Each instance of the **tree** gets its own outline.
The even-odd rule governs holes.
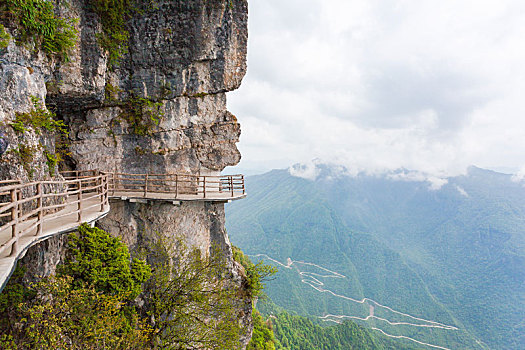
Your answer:
[[[151,270],[144,260],[131,259],[127,246],[118,239],[101,229],[84,224],[79,227],[78,233],[70,234],[69,247],[65,262],[60,271],[60,275],[65,275],[73,277],[73,284],[78,287],[92,286],[98,291],[114,295],[123,295],[129,300],[135,299],[142,290],[142,284],[151,276]]]
[[[238,349],[241,345],[239,341],[242,330],[238,316],[238,304],[242,298],[239,294],[239,287],[234,284],[231,278],[226,259],[220,250],[214,248],[209,256],[203,256],[198,248],[190,249],[179,239],[169,241],[160,237],[157,243],[149,246],[148,257],[153,269],[152,277],[147,284],[145,296],[147,313],[153,324],[155,335],[149,344],[151,348],[173,349]]]

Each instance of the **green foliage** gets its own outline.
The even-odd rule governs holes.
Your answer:
[[[44,150],[44,154],[46,158],[46,162],[48,167],[49,173],[52,178],[55,174],[55,170],[58,163],[62,161],[62,156],[58,153],[53,153],[49,152],[46,150]]]
[[[0,349],[123,349],[144,349],[143,345],[152,335],[153,330],[145,319],[140,318],[129,298],[143,291],[138,284],[147,279],[151,273],[149,267],[142,261],[136,259],[131,262],[125,246],[119,241],[111,238],[104,231],[83,225],[78,236],[73,237],[70,255],[75,260],[68,260],[61,270],[59,276],[46,278],[37,283],[24,284],[22,278],[25,270],[18,268],[0,295],[0,332],[5,335],[0,339]],[[98,264],[100,272],[90,270],[93,266],[87,261],[91,258],[97,261],[102,257],[103,262]]]
[[[1,23],[0,25],[0,49],[4,49],[7,48],[8,45],[11,38],[9,34],[6,32],[5,28]]]
[[[77,233],[70,235],[70,252],[59,274],[74,277],[73,285],[78,288],[85,286],[93,286],[97,292],[102,292],[111,295],[121,295],[130,300],[135,298],[142,292],[142,285],[151,275],[150,267],[144,261],[135,258],[131,260],[127,247],[117,238],[113,237],[106,232],[98,228],[92,228],[83,223]]]
[[[200,92],[202,93],[197,93],[193,95],[192,96],[192,97],[201,98],[205,97],[205,96],[209,95],[209,94],[205,92]]]
[[[17,147],[10,150],[19,157],[21,164],[26,172],[31,179],[34,173],[34,169],[32,166],[36,153],[39,151],[40,147],[36,146],[32,146],[21,143]]]
[[[21,133],[27,132],[30,125],[38,135],[44,130],[49,132],[67,135],[67,127],[62,120],[56,120],[56,115],[52,112],[47,110],[37,97],[33,96],[31,98],[33,104],[33,108],[30,112],[24,113],[17,113],[14,121],[9,124],[16,132]]]
[[[98,37],[99,44],[108,52],[108,65],[111,67],[115,66],[120,58],[127,52],[129,33],[126,27],[126,22],[130,17],[134,10],[134,0],[93,0],[91,3],[93,10],[99,15],[102,25],[103,32]]]
[[[22,279],[26,271],[24,267],[17,266],[10,279],[0,295],[0,329],[6,329],[9,325],[8,320],[10,316],[15,315],[19,313],[19,305],[22,303],[35,297],[36,292],[23,286]]]
[[[261,260],[257,264],[253,264],[249,258],[238,247],[232,246],[234,260],[241,264],[244,268],[246,273],[246,280],[243,286],[248,295],[253,298],[262,295],[262,291],[264,288],[264,280],[266,280],[277,273],[277,268],[273,266],[264,264]]]
[[[120,121],[123,120],[127,122],[131,130],[134,134],[144,136],[153,134],[155,128],[160,122],[164,114],[161,109],[162,103],[153,101],[147,98],[133,97],[126,101],[123,107],[123,111],[119,116],[116,121]]]
[[[136,146],[135,149],[136,154],[140,155],[144,155],[148,153],[149,152],[145,149],[139,146]]]
[[[274,335],[278,340],[276,349],[281,350],[291,350],[295,349],[308,350],[358,350],[403,349],[407,350],[412,349],[417,349],[410,345],[400,344],[380,336],[375,336],[368,330],[359,326],[352,322],[346,322],[342,324],[325,327],[316,324],[311,320],[305,317],[294,315],[287,312],[283,312],[272,318]]]
[[[153,263],[153,274],[144,261],[136,259],[130,262],[129,252],[122,242],[109,236],[106,232],[83,225],[77,235],[72,235],[65,263],[59,270],[59,274],[28,285],[22,283],[23,270],[17,270],[0,297],[0,349],[164,349],[218,349],[231,350],[240,348],[239,338],[242,330],[238,322],[239,291],[229,275],[224,255],[216,249],[208,256],[202,256],[199,250],[186,248],[181,240],[160,239],[154,244],[148,245],[147,256]],[[137,306],[132,298],[140,292],[144,307]],[[150,278],[143,291],[139,284]],[[241,306],[245,305],[241,296]]]
[[[123,91],[117,86],[113,86],[112,84],[108,83],[105,86],[105,100],[112,102],[118,101],[118,98],[119,94]]]
[[[250,198],[227,205],[227,228],[232,241],[249,254],[264,253],[285,263],[287,257],[317,264],[344,275],[346,279],[323,279],[324,287],[346,296],[357,298],[368,297],[397,310],[428,319],[457,326],[457,331],[421,329],[417,331],[398,327],[404,334],[420,340],[451,348],[472,349],[490,348],[505,349],[525,349],[525,340],[522,323],[525,306],[522,302],[508,304],[508,300],[518,300],[523,290],[525,263],[523,231],[525,220],[525,188],[509,176],[479,169],[471,169],[467,175],[449,178],[449,183],[438,191],[429,190],[426,182],[395,181],[386,177],[370,176],[320,178],[314,182],[294,177],[284,170],[247,178]],[[368,309],[361,310],[339,299],[329,297],[302,283],[292,265],[292,269],[281,269],[275,280],[268,283],[265,292],[281,306],[303,315],[319,316],[326,313],[368,316]],[[385,324],[376,324],[392,334],[396,329]],[[462,195],[456,186],[465,190],[469,197]]]
[[[134,0],[92,0],[91,5],[93,10],[100,18],[103,32],[98,37],[99,45],[108,52],[108,66],[113,67],[118,64],[119,59],[128,51],[129,32],[126,26],[126,22],[131,18],[133,14],[140,13],[144,9],[154,8],[154,0],[144,0],[140,1]]]
[[[57,56],[67,61],[69,53],[76,43],[77,37],[77,31],[74,26],[75,21],[73,20],[56,16],[53,2],[45,0],[4,0],[2,5],[2,10],[7,14],[10,21],[14,21],[21,34],[20,40],[24,41],[33,40],[40,43],[43,50],[48,54],[53,56]]]
[[[273,326],[271,321],[265,322],[263,318],[259,312],[254,308],[252,314],[252,318],[254,327],[253,330],[252,337],[247,347],[247,350],[276,350],[275,344],[276,342],[273,331]]]
[[[35,292],[36,296],[19,304],[18,310],[20,318],[6,340],[7,344],[16,340],[17,349],[105,349],[109,348],[120,349],[142,349],[142,343],[148,338],[151,329],[143,322],[134,317],[130,318],[124,310],[121,298],[117,295],[110,295],[98,292],[93,287],[77,288],[70,276],[48,278],[31,286],[30,290]]]
[[[147,347],[152,348],[175,349],[223,349],[231,350],[240,348],[239,339],[242,329],[238,323],[236,303],[240,300],[237,290],[227,274],[228,270],[224,256],[217,248],[208,257],[202,256],[199,249],[190,249],[186,247],[181,239],[175,241],[166,239],[159,236],[156,243],[151,245],[147,254],[152,263],[153,274],[146,287],[146,301],[148,318],[155,321],[155,331],[156,337],[152,338]]]

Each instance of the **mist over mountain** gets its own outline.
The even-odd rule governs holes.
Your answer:
[[[343,167],[315,164],[315,166],[296,166],[288,170],[276,170],[247,179],[248,199],[227,205],[227,228],[233,242],[251,255],[265,254],[259,257],[280,267],[278,277],[269,283],[267,292],[276,304],[301,314],[319,317],[328,322],[352,320],[390,335],[406,337],[407,343],[453,349],[518,349],[525,348],[525,226],[525,188],[517,177],[473,167],[465,175],[446,178],[432,177],[403,169],[379,175],[355,174]]]

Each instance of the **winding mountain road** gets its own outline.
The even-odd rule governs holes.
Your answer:
[[[319,316],[320,319],[326,322],[342,323],[344,319],[354,319],[364,321],[368,321],[372,319],[387,323],[392,326],[406,326],[426,328],[434,328],[448,330],[458,330],[457,327],[418,317],[395,310],[372,299],[368,298],[364,298],[360,300],[336,293],[328,289],[322,288],[326,285],[318,278],[331,278],[344,279],[346,276],[313,263],[292,260],[291,258],[287,258],[287,263],[285,264],[264,254],[248,255],[255,258],[263,258],[273,262],[278,265],[287,269],[292,269],[293,265],[301,277],[301,282],[308,285],[321,293],[327,293],[337,298],[360,304],[369,304],[369,315],[366,317],[362,317],[350,315],[338,315],[328,314],[323,316]],[[371,327],[369,328],[380,332],[384,335],[391,338],[408,340],[416,343],[422,345],[437,349],[450,350],[449,348],[424,342],[410,337],[389,334],[377,327]],[[413,322],[399,322],[393,321],[373,315],[376,308],[381,308],[400,316],[407,318]],[[328,274],[324,274],[304,271],[301,271],[298,265],[312,266]]]

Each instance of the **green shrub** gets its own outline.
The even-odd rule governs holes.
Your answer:
[[[116,120],[118,121],[125,120],[128,124],[132,133],[143,136],[152,135],[155,127],[157,126],[164,115],[161,109],[162,103],[153,101],[147,98],[133,97],[126,101],[123,107],[123,111]]]
[[[77,234],[72,236],[65,262],[57,275],[27,286],[22,283],[23,270],[17,271],[0,296],[0,349],[11,349],[201,349],[232,350],[240,348],[240,335],[243,330],[240,325],[238,303],[244,306],[244,301],[230,275],[225,257],[220,250],[213,250],[209,256],[202,256],[200,250],[187,248],[181,239],[158,239],[155,244],[148,245],[145,252],[152,262],[153,272],[144,261],[136,259],[131,261],[125,245],[102,230],[82,225]],[[130,299],[140,292],[144,306],[139,307]],[[143,293],[140,284],[149,278]]]
[[[209,256],[202,256],[198,248],[191,249],[185,246],[182,239],[166,239],[159,237],[156,243],[149,246],[148,256],[152,261],[153,274],[145,289],[148,318],[155,321],[155,331],[158,337],[152,338],[145,348],[180,349],[201,349],[232,350],[241,348],[239,341],[242,330],[239,324],[237,304],[243,301],[238,294],[238,289],[231,281],[224,255],[219,249],[214,249]]]
[[[36,293],[23,285],[22,279],[26,271],[25,267],[17,266],[4,289],[0,294],[0,327],[5,328],[8,315],[18,313],[20,304],[35,297]]]
[[[52,276],[25,288],[33,293],[33,298],[27,298],[17,306],[17,320],[13,327],[3,329],[4,338],[0,338],[0,348],[5,349],[104,349],[110,348],[122,350],[133,349],[143,349],[143,343],[150,337],[151,329],[144,321],[139,319],[136,315],[129,317],[123,304],[120,296],[98,292],[92,287],[77,288],[71,276],[56,277]]]
[[[135,258],[131,260],[128,248],[117,238],[113,237],[106,232],[98,228],[92,228],[84,223],[77,232],[70,236],[69,253],[64,264],[60,270],[60,275],[68,275],[74,278],[73,284],[77,287],[92,286],[98,291],[113,295],[122,295],[131,300],[137,297],[142,292],[142,285],[151,275],[150,267],[144,261]]]
[[[275,350],[275,344],[276,342],[272,327],[272,322],[265,322],[263,318],[259,312],[254,307],[252,314],[252,318],[254,327],[253,330],[252,337],[247,347],[247,350]]]
[[[21,133],[28,131],[27,127],[31,126],[38,135],[43,130],[54,133],[67,134],[67,127],[63,121],[55,119],[56,115],[52,112],[47,110],[37,97],[32,96],[33,108],[30,112],[24,113],[17,113],[14,121],[9,124],[16,132]]]
[[[46,158],[46,162],[48,166],[49,172],[49,173],[52,177],[55,175],[55,171],[56,167],[61,160],[62,162],[62,158],[60,154],[61,153],[53,153],[49,152],[46,150],[44,150],[44,154]]]
[[[26,42],[30,40],[40,43],[41,47],[47,54],[61,58],[67,62],[69,53],[76,43],[77,37],[77,31],[74,26],[75,20],[63,18],[56,16],[53,2],[45,0],[3,0],[2,11],[8,15],[11,22],[14,19],[15,24],[20,31],[20,40]]]
[[[118,101],[118,98],[119,94],[123,91],[117,86],[113,86],[112,84],[108,83],[105,86],[105,100],[110,102],[114,102]]]
[[[7,48],[8,45],[11,38],[9,34],[6,32],[5,28],[1,23],[0,25],[0,49],[4,49]]]
[[[10,151],[11,152],[19,157],[20,163],[28,174],[29,178],[32,178],[35,170],[32,166],[36,153],[41,149],[37,146],[32,146],[25,144],[21,143],[15,148]]]
[[[140,1],[134,0],[92,0],[91,5],[94,12],[99,15],[102,26],[102,32],[98,36],[99,45],[108,52],[108,67],[114,67],[120,59],[128,50],[128,46],[129,32],[126,27],[126,22],[131,18],[134,13],[139,13],[142,11],[138,8],[146,9],[154,7],[154,0],[144,0]]]
[[[103,31],[98,37],[99,44],[108,52],[108,65],[111,67],[117,64],[118,60],[127,52],[127,44],[129,36],[129,32],[126,28],[126,21],[131,15],[134,9],[133,0],[91,0],[93,10],[99,15],[101,22]]]
[[[241,264],[244,268],[246,273],[246,281],[244,287],[249,296],[254,297],[260,296],[264,287],[264,280],[267,279],[277,273],[277,268],[270,265],[266,265],[261,261],[256,264],[253,263],[238,247],[232,246],[234,260]]]

